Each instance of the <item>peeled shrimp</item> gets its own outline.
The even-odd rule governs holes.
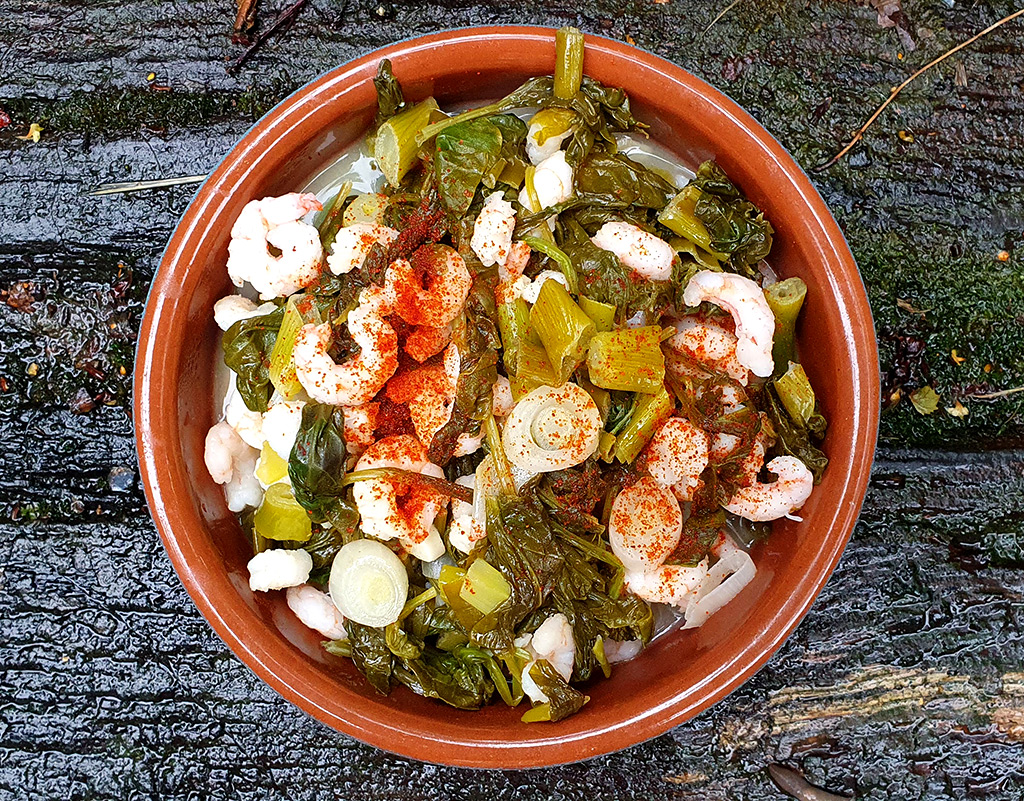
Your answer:
[[[460,476],[455,483],[474,489],[474,503],[469,503],[459,500],[452,500],[451,513],[452,517],[448,535],[452,547],[466,554],[470,553],[477,542],[486,536],[486,519],[483,493],[476,490],[476,475]]]
[[[306,404],[304,401],[281,401],[270,406],[263,418],[262,435],[265,442],[284,460],[288,460],[296,438],[301,426],[302,412]]]
[[[504,266],[510,254],[512,243],[512,237],[515,226],[515,212],[511,203],[504,200],[503,193],[496,191],[486,198],[484,205],[475,221],[470,246],[485,267],[497,264]]]
[[[270,302],[258,305],[244,295],[227,295],[215,302],[213,311],[215,323],[221,330],[226,331],[236,322],[244,319],[269,313],[278,308]]]
[[[230,374],[227,391],[224,399],[223,410],[224,419],[237,433],[246,444],[257,449],[261,448],[264,440],[262,431],[263,421],[263,415],[248,408],[237,389],[236,378],[235,374]]]
[[[669,348],[717,372],[727,375],[744,386],[748,383],[750,371],[737,359],[737,348],[738,340],[735,334],[714,321],[690,316],[679,320],[676,324],[677,333],[667,343]],[[671,369],[678,373],[686,371],[677,366]]]
[[[725,506],[726,510],[741,517],[754,521],[771,521],[791,514],[802,506],[808,498],[813,488],[813,475],[803,462],[792,456],[780,456],[771,460],[767,465],[767,469],[778,476],[777,480],[767,484],[757,483],[739,489]]]
[[[666,281],[671,278],[675,252],[667,242],[635,225],[625,222],[607,222],[592,237],[593,244],[602,249],[613,252],[625,266],[633,270],[649,280]]]
[[[737,479],[741,486],[749,486],[757,482],[757,476],[764,465],[764,460],[767,450],[774,442],[770,434],[770,420],[766,414],[760,412],[761,427],[757,434],[749,452],[739,465],[740,473]],[[711,441],[710,456],[716,462],[722,462],[732,454],[743,440],[732,434],[720,432],[715,434]]]
[[[495,383],[492,388],[492,411],[495,417],[507,417],[513,410],[515,403],[512,393],[509,379],[505,376],[499,375]]]
[[[540,273],[530,282],[527,278],[525,283],[517,282],[518,295],[532,305],[536,303],[543,285],[548,280],[553,280],[559,283],[564,287],[568,288],[568,280],[562,272],[551,270],[545,270]]]
[[[387,397],[395,403],[406,404],[419,441],[429,448],[435,434],[451,419],[461,360],[456,346],[452,344],[446,348],[442,363],[425,364],[395,376],[387,383]]]
[[[572,627],[567,617],[561,613],[555,613],[546,619],[532,634],[516,639],[516,646],[527,650],[533,658],[524,666],[521,676],[522,689],[534,703],[542,703],[550,700],[529,674],[530,669],[538,660],[545,660],[566,681],[570,680],[573,668],[575,652],[575,645]]]
[[[268,591],[301,585],[306,582],[313,566],[312,559],[309,553],[302,549],[270,549],[257,554],[246,564],[250,574],[249,585],[253,591]]]
[[[660,484],[671,488],[679,500],[686,501],[692,500],[694,490],[700,485],[700,476],[708,465],[709,447],[707,434],[683,417],[673,417],[666,421],[655,433],[647,447],[647,471]]]
[[[332,273],[336,275],[346,274],[361,267],[373,246],[378,243],[388,247],[398,236],[398,231],[378,223],[356,222],[339,229],[331,248],[332,252],[327,257],[327,264]]]
[[[250,201],[242,210],[232,227],[227,268],[232,282],[240,288],[247,281],[257,290],[263,300],[287,296],[309,285],[317,278],[323,255],[318,229],[300,220],[308,212],[323,208],[313,194],[290,193],[279,197],[271,197]],[[281,252],[275,256],[268,250],[272,246]]]
[[[451,325],[436,327],[419,325],[414,327],[407,336],[404,345],[404,349],[407,354],[420,363],[443,351],[451,339],[452,329]]]
[[[677,547],[682,530],[683,516],[678,502],[670,490],[651,477],[644,477],[632,485],[622,490],[614,500],[608,526],[609,540],[613,552],[625,566],[625,584],[632,593],[650,602],[671,604],[683,608],[706,571],[706,562],[694,567],[662,564]]]
[[[495,291],[496,301],[500,304],[509,303],[521,296],[524,288],[530,285],[531,280],[522,274],[530,262],[531,248],[525,242],[517,241],[512,244],[510,254],[504,266],[499,265],[499,283]]]
[[[433,561],[444,553],[444,544],[434,522],[437,515],[447,502],[446,498],[435,490],[421,485],[393,482],[386,479],[357,481],[353,486],[354,499],[361,518],[363,531],[367,534],[382,540],[399,539],[401,545],[415,557],[425,562]],[[357,461],[356,471],[392,467],[439,478],[445,477],[443,470],[428,460],[426,449],[413,435],[397,435],[382,439],[370,446]]]
[[[526,186],[521,190],[518,198],[521,205],[535,212],[540,211],[569,199],[573,194],[573,170],[566,160],[565,153],[560,150],[545,158],[537,167],[533,177],[534,189],[540,204],[538,208],[534,208]]]
[[[366,403],[358,406],[345,407],[343,412],[344,418],[344,434],[347,453],[359,455],[374,442],[374,431],[376,427],[380,403]]]
[[[247,507],[259,505],[262,499],[263,491],[254,473],[259,453],[244,442],[233,428],[226,422],[219,422],[210,429],[205,439],[204,461],[211,476],[216,483],[224,485],[228,508],[234,512],[240,512]]]
[[[683,301],[689,306],[697,306],[702,302],[707,301],[719,306],[731,314],[735,322],[735,333],[737,338],[736,357],[741,365],[761,377],[771,376],[774,368],[772,353],[775,319],[760,287],[753,281],[741,275],[702,270],[691,278],[684,291]]]
[[[356,406],[370,401],[396,371],[398,362],[398,341],[396,333],[384,316],[388,312],[380,287],[371,286],[361,292],[358,306],[349,313],[347,322],[351,336],[360,347],[360,353],[339,365],[332,360],[328,352],[331,342],[331,327],[329,323],[319,325],[307,324],[298,333],[292,350],[298,381],[313,400],[333,405]]]
[[[452,322],[460,312],[472,286],[472,277],[462,257],[451,247],[441,244],[426,244],[417,249],[409,259],[396,259],[388,268],[385,275],[385,288],[388,298],[393,301],[394,311],[409,324],[442,327]]]
[[[318,632],[330,640],[347,639],[347,632],[344,625],[344,617],[329,595],[308,584],[289,587],[286,592],[286,600],[289,608],[304,625]]]

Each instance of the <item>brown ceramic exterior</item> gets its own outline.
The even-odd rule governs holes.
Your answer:
[[[858,270],[839,228],[809,181],[787,152],[745,112],[717,91],[668,62],[613,40],[587,37],[586,74],[627,91],[639,117],[650,124],[652,136],[692,165],[713,157],[777,226],[772,262],[783,275],[801,275],[810,287],[800,338],[803,358],[831,425],[825,446],[832,464],[803,511],[803,524],[783,521],[756,554],[757,577],[743,593],[702,628],[661,638],[639,658],[616,668],[613,678],[588,687],[591,701],[579,714],[557,724],[523,725],[520,714],[498,703],[475,714],[453,710],[400,688],[385,698],[372,690],[348,661],[324,654],[317,635],[301,626],[288,611],[281,593],[253,594],[247,587],[247,545],[203,463],[204,436],[211,423],[211,366],[219,356],[218,337],[211,315],[213,302],[230,290],[224,265],[231,223],[247,200],[294,190],[365,130],[376,103],[371,79],[381,57],[388,57],[411,100],[433,94],[440,102],[479,101],[503,95],[526,78],[554,70],[553,30],[496,26],[443,33],[396,44],[334,70],[289,97],[251,130],[202,186],[171,239],[151,291],[140,335],[135,380],[137,446],[150,508],[173,564],[199,609],[232,650],[270,686],[319,720],[366,743],[417,759],[464,766],[516,768],[564,763],[604,754],[644,741],[692,718],[746,681],[777,649],[807,611],[837,563],[855,523],[868,480],[876,435],[879,386],[873,324]]]

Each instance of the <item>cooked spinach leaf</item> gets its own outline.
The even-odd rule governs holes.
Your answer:
[[[386,120],[394,116],[404,105],[404,96],[401,86],[393,74],[392,65],[389,59],[383,59],[379,62],[377,73],[373,80],[377,95],[378,107],[373,126],[373,131],[377,130]]]
[[[347,618],[345,623],[351,650],[351,655],[355,665],[377,691],[385,695],[389,694],[392,684],[394,660],[392,652],[388,647],[384,630],[359,624]]]
[[[434,165],[437,187],[443,203],[451,213],[461,217],[466,213],[482,180],[490,173],[501,156],[503,139],[501,129],[489,118],[481,118],[455,124],[436,135],[436,154]]]
[[[269,361],[284,315],[283,305],[270,313],[237,321],[224,334],[222,341],[225,363],[236,375],[236,388],[249,410],[262,413],[267,411],[269,401],[274,391],[269,376]]]
[[[785,455],[794,456],[802,461],[814,475],[814,483],[818,484],[828,463],[828,458],[812,441],[812,437],[820,441],[821,437],[816,435],[807,428],[793,421],[783,406],[773,385],[769,385],[764,395],[764,406],[774,428],[776,436],[776,442],[770,452],[770,456]],[[824,418],[818,413],[820,420],[815,420],[815,425],[821,429],[824,425]]]
[[[561,720],[576,713],[589,701],[588,697],[571,687],[553,667],[545,660],[539,660],[530,667],[530,676],[547,697],[550,708],[550,721],[556,721]]]
[[[701,193],[694,206],[694,214],[708,230],[711,246],[716,252],[730,254],[729,263],[738,271],[753,275],[755,265],[769,254],[772,246],[774,229],[758,208],[746,199],[716,163],[709,161],[700,166],[692,184],[700,189]]]
[[[580,197],[599,204],[618,202],[631,206],[637,206],[654,209],[662,209],[671,199],[677,190],[670,183],[652,170],[622,154],[592,153],[579,167],[575,176],[576,189]]]
[[[344,434],[344,416],[342,407],[310,402],[303,408],[300,428],[289,458],[288,471],[295,497],[298,503],[309,512],[314,522],[328,523],[339,531],[342,537],[351,536],[358,524],[358,512],[347,498],[343,482],[347,457]]]
[[[425,648],[419,658],[400,660],[395,669],[395,678],[420,695],[438,699],[456,708],[470,710],[478,709],[490,701],[494,693],[495,688],[483,663],[478,660],[464,657],[459,647],[449,653],[433,648]]]

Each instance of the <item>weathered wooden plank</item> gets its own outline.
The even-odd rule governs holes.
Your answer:
[[[989,798],[1013,798],[1024,762],[1020,725],[1024,709],[1024,638],[1020,633],[1024,579],[1019,555],[1009,562],[983,544],[989,533],[1012,527],[1024,500],[1024,452],[944,456],[885,452],[879,459],[862,521],[835,576],[794,636],[754,680],[714,709],[664,737],[615,757],[543,773],[487,774],[417,765],[355,744],[313,722],[273,694],[231,657],[197,614],[178,582],[145,515],[137,486],[126,491],[127,502],[110,516],[54,509],[35,520],[0,523],[0,552],[5,568],[0,594],[7,613],[0,622],[0,682],[6,696],[0,740],[0,788],[34,788],[41,796],[69,785],[95,797],[120,797],[132,791],[183,799],[202,781],[213,798],[248,792],[274,797],[276,776],[287,776],[287,796],[306,799],[333,790],[353,798],[378,798],[390,788],[399,798],[472,798],[474,790],[501,798],[699,798],[757,798],[767,792],[766,763],[784,759],[803,766],[812,780],[868,798],[953,798],[988,787]],[[94,456],[97,473],[121,460],[129,438],[125,431],[107,459]],[[47,477],[55,492],[77,492],[74,480],[56,473]],[[118,493],[95,490],[104,507]],[[991,515],[992,499],[1001,498],[1002,515]]]

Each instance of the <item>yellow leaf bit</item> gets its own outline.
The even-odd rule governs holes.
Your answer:
[[[913,391],[910,395],[910,400],[914,407],[920,414],[927,415],[934,413],[938,408],[940,396],[932,387],[926,385]]]
[[[967,359],[958,355],[957,350],[955,348],[951,350],[950,355],[951,360],[958,366],[962,364]]]
[[[945,410],[950,416],[958,418],[966,417],[969,413],[969,409],[965,407],[958,399],[952,407],[946,407]]]
[[[37,123],[34,122],[30,124],[29,131],[26,135],[16,137],[19,139],[26,141],[31,141],[37,144],[40,140],[41,134],[44,129]]]

